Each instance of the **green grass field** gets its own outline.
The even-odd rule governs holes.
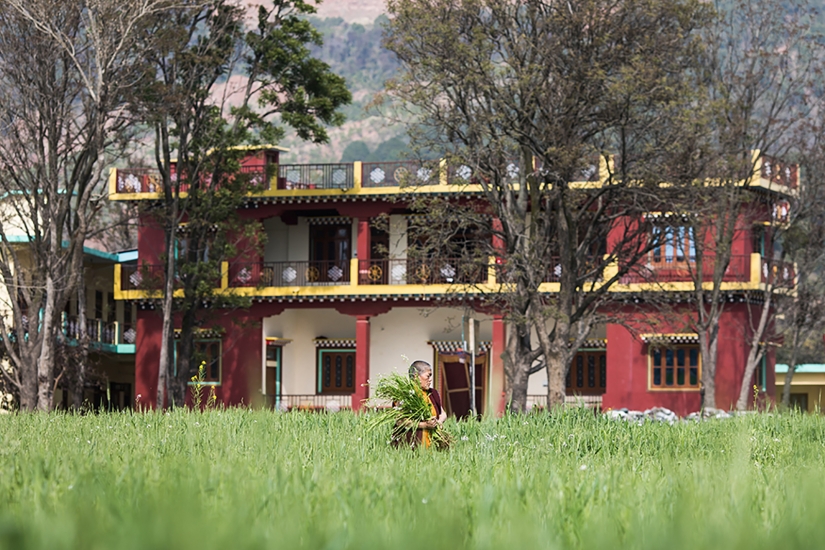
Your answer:
[[[364,419],[347,413],[330,414],[279,413],[235,409],[208,413],[114,414],[79,416],[32,414],[0,416],[0,549],[66,549],[405,548],[744,548],[808,548],[825,546],[825,419],[816,415],[759,415],[695,424],[633,426],[579,411],[448,425],[458,440],[448,453],[389,449],[386,434],[368,433]]]

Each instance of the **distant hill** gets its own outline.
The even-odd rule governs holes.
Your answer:
[[[322,18],[341,18],[348,22],[353,23],[368,24],[373,22],[377,17],[385,12],[385,0],[324,0],[318,7],[318,16]]]
[[[387,18],[383,14],[383,1],[357,0],[329,0],[321,6],[327,6],[318,13],[335,12],[329,6],[338,6],[338,12],[346,12],[347,18],[342,17],[312,18],[312,23],[324,34],[324,45],[315,52],[319,57],[330,65],[333,71],[345,78],[353,96],[353,103],[344,110],[348,121],[340,128],[330,129],[330,145],[321,146],[303,143],[293,135],[288,135],[281,144],[291,150],[282,157],[286,163],[333,162],[359,160],[396,160],[405,149],[406,133],[403,125],[391,123],[374,112],[369,112],[366,107],[378,92],[383,90],[385,82],[396,74],[399,65],[393,54],[382,47],[383,25]],[[373,7],[381,7],[375,20],[366,24],[351,21],[352,10],[360,9],[365,13],[374,13]],[[354,158],[353,154],[359,157],[368,154],[368,158]],[[348,5],[351,11],[343,10],[344,5]]]

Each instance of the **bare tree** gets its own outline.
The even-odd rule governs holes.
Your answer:
[[[422,150],[446,151],[450,182],[480,185],[478,211],[487,215],[488,252],[500,259],[495,300],[506,315],[509,330],[504,358],[507,396],[512,410],[524,411],[530,364],[543,355],[547,367],[549,405],[563,403],[566,375],[575,352],[601,317],[610,290],[654,244],[642,213],[656,208],[665,192],[658,185],[661,181],[688,182],[697,176],[685,161],[697,147],[688,130],[696,123],[684,114],[696,97],[681,78],[698,70],[700,47],[697,33],[710,18],[709,7],[699,2],[634,0],[614,2],[595,0],[576,2],[489,0],[390,0],[387,46],[401,59],[402,76],[390,85],[390,92],[421,121],[412,138]],[[456,204],[439,208],[431,200],[426,207],[431,220],[443,213],[479,226],[486,222]],[[557,283],[557,291],[547,293],[547,282]],[[430,228],[445,228],[450,224],[429,223]]]
[[[125,116],[125,92],[141,78],[142,52],[150,39],[142,33],[145,20],[167,7],[165,0],[106,0],[67,2],[55,0],[1,0],[0,5],[0,187],[9,214],[0,230],[0,276],[10,295],[12,325],[0,317],[0,332],[9,360],[1,375],[18,390],[22,410],[52,408],[55,356],[62,308],[78,285],[83,267],[83,245],[102,196],[102,174],[109,154],[115,154],[124,147],[130,121]]]
[[[690,263],[693,285],[692,300],[697,312],[691,323],[698,335],[702,361],[703,408],[716,408],[716,378],[719,325],[727,299],[723,286],[731,261],[734,242],[743,230],[743,222],[758,201],[748,188],[764,177],[770,180],[785,176],[777,172],[778,164],[767,177],[763,169],[771,170],[771,155],[782,157],[795,147],[795,131],[810,112],[812,105],[807,99],[815,73],[817,41],[811,31],[814,14],[804,2],[775,1],[756,4],[748,2],[718,3],[717,17],[706,33],[707,61],[704,70],[697,73],[698,85],[708,90],[710,102],[699,112],[708,125],[698,132],[708,140],[705,163],[705,185],[697,186],[685,209],[695,213],[691,224],[694,261]],[[742,383],[749,385],[759,353],[758,346],[751,349],[750,373]],[[763,331],[769,325],[771,310],[769,306],[755,327]]]

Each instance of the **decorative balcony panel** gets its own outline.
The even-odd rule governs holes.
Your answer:
[[[487,281],[487,260],[476,261],[455,259],[404,259],[382,260],[359,260],[359,284],[364,285],[451,284],[480,284]]]
[[[771,284],[776,287],[783,288],[793,288],[795,284],[795,266],[793,262],[771,260],[763,257],[761,261],[761,282],[765,284]]]
[[[136,338],[136,331],[129,325],[122,325],[117,322],[110,322],[99,319],[86,318],[86,334],[90,343],[93,348],[101,348],[107,351],[113,351],[119,353],[134,353],[134,345]],[[77,342],[81,336],[80,324],[78,316],[62,314],[62,333],[69,342]]]
[[[762,157],[761,170],[761,177],[774,183],[794,189],[798,187],[798,165],[794,164],[786,163],[774,157],[765,155]]]
[[[160,174],[157,170],[148,168],[132,168],[128,169],[116,169],[116,193],[158,193],[162,191],[162,180]]]
[[[395,162],[362,162],[362,187],[368,188],[434,185],[439,184],[439,178],[437,165],[429,166],[424,163],[413,161],[399,161]]]
[[[690,282],[694,280],[696,273],[696,263],[689,261],[673,261],[667,262],[641,264],[635,267],[620,280],[621,284],[645,283],[661,283]],[[742,283],[749,282],[751,278],[751,255],[733,255],[723,276],[722,282],[729,283]],[[708,282],[712,280],[715,267],[715,257],[705,257],[702,267],[702,281]]]
[[[229,271],[229,287],[280,287],[326,285],[348,285],[350,281],[349,261],[286,261],[285,262],[249,263],[230,264]]]
[[[353,163],[338,163],[336,164],[280,164],[278,175],[278,189],[288,190],[297,189],[350,189],[354,187],[353,170]]]

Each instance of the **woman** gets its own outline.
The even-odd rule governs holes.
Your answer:
[[[425,421],[419,422],[415,431],[401,427],[397,428],[393,435],[393,442],[394,446],[408,445],[413,448],[422,443],[426,449],[431,446],[431,434],[432,430],[443,423],[448,418],[443,408],[439,393],[433,387],[433,370],[431,365],[424,361],[415,361],[410,365],[409,372],[410,379],[417,379],[421,388],[427,395],[431,406],[432,418]]]

